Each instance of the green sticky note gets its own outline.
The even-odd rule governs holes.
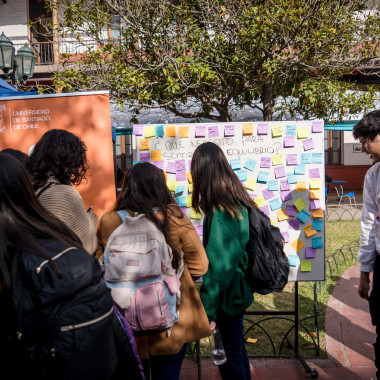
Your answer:
[[[294,202],[294,204],[299,212],[304,208],[306,207],[306,204],[302,198],[300,198]]]
[[[311,272],[311,261],[309,260],[305,260],[301,261],[301,272]]]

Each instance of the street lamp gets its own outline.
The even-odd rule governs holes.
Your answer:
[[[0,69],[2,69],[6,77],[11,79],[14,86],[19,90],[19,84],[21,80],[24,84],[28,78],[33,76],[34,69],[35,63],[35,59],[33,51],[25,44],[22,48],[18,50],[17,54],[15,56],[15,49],[13,43],[4,35],[3,31],[0,37]]]

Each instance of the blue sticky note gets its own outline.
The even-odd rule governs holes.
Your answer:
[[[249,158],[248,157],[245,163],[244,168],[249,169],[247,170],[253,171],[257,163],[257,162]]]
[[[230,161],[230,165],[233,170],[237,170],[241,169],[241,163],[240,159],[233,159]]]
[[[309,219],[310,215],[310,214],[303,210],[300,210],[302,211],[298,214],[297,219],[301,221],[303,223],[307,223],[305,222]]]
[[[162,125],[157,125],[159,126],[155,126],[155,133],[157,137],[163,137],[164,135],[164,126]]]
[[[323,229],[323,221],[321,220],[314,219],[312,225],[312,229],[318,231],[322,231]]]
[[[186,207],[186,196],[178,196],[180,197],[176,197],[176,201],[179,207]]]
[[[316,238],[312,238],[312,248],[322,248],[323,246],[323,242],[322,237],[314,237]]]
[[[298,180],[297,175],[293,174],[288,174],[286,175],[288,184],[293,184],[298,182]]]
[[[268,183],[268,190],[273,191],[278,191],[279,189],[279,184],[278,180],[269,180]]]
[[[305,173],[305,165],[303,164],[298,165],[294,166],[294,174],[300,175],[304,175]]]
[[[267,172],[259,171],[258,174],[257,178],[257,182],[263,183],[267,183],[269,176],[269,172]]]
[[[296,134],[296,126],[294,125],[286,125],[285,134],[286,135],[291,136],[295,136]]]
[[[322,153],[312,153],[312,163],[315,164],[321,164],[322,162]]]
[[[287,258],[290,266],[292,267],[296,267],[299,263],[299,259],[298,255],[288,255]]]
[[[311,153],[301,153],[301,164],[310,164],[311,162]]]
[[[175,195],[179,195],[183,193],[185,189],[185,186],[177,186],[175,191]]]
[[[143,162],[141,161],[133,161],[133,165]]]
[[[247,170],[238,170],[235,172],[240,181],[247,181]]]
[[[269,205],[272,211],[274,211],[280,209],[281,209],[281,202],[278,198],[274,198],[276,199],[273,199],[269,201]]]

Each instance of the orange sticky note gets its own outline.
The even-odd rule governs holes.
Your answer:
[[[248,124],[243,124],[243,135],[252,135],[253,133],[253,123],[246,123]]]
[[[190,184],[191,183],[193,182],[191,172],[187,172],[189,173],[186,173],[187,178]]]
[[[149,139],[142,139],[139,141],[140,151],[145,150],[149,150],[150,148],[150,143]]]
[[[315,209],[317,210],[312,210],[312,217],[315,218],[323,218],[323,210],[321,209]]]
[[[165,128],[165,136],[168,137],[176,137],[176,130],[175,126],[168,126],[166,127]]]
[[[168,175],[166,171],[163,171],[165,177],[165,181],[167,181]]]
[[[303,242],[299,239],[298,238],[292,242],[291,245],[298,253],[304,246]]]
[[[320,199],[321,195],[320,197],[320,190],[310,190],[310,199],[314,200],[316,199]]]
[[[161,161],[162,159],[162,152],[160,151],[155,150],[151,151],[151,160],[154,161]]]
[[[306,187],[306,181],[300,181],[296,183],[296,192],[303,192],[307,190]]]
[[[312,229],[312,224],[308,225],[304,227],[304,231],[307,236],[308,237],[312,236],[318,233],[317,232],[317,231]]]
[[[184,138],[189,137],[189,127],[187,126],[181,126],[183,127],[179,127],[179,137]]]
[[[278,221],[280,222],[284,220],[290,219],[289,218],[289,216],[285,214],[286,209],[276,210]]]

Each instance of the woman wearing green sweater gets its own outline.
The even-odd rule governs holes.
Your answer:
[[[248,207],[256,207],[229,164],[223,152],[216,144],[208,142],[197,147],[192,158],[191,167],[191,172],[193,180],[193,189],[192,206],[198,212],[202,211],[205,215],[203,227],[203,241],[209,261],[209,268],[204,278],[200,293],[202,301],[212,329],[217,324],[220,330],[228,362],[218,367],[223,379],[237,379],[242,380],[251,379],[250,367],[244,339],[244,311],[253,301],[253,295],[245,279],[243,271],[247,268],[248,258],[245,248],[249,238]]]

